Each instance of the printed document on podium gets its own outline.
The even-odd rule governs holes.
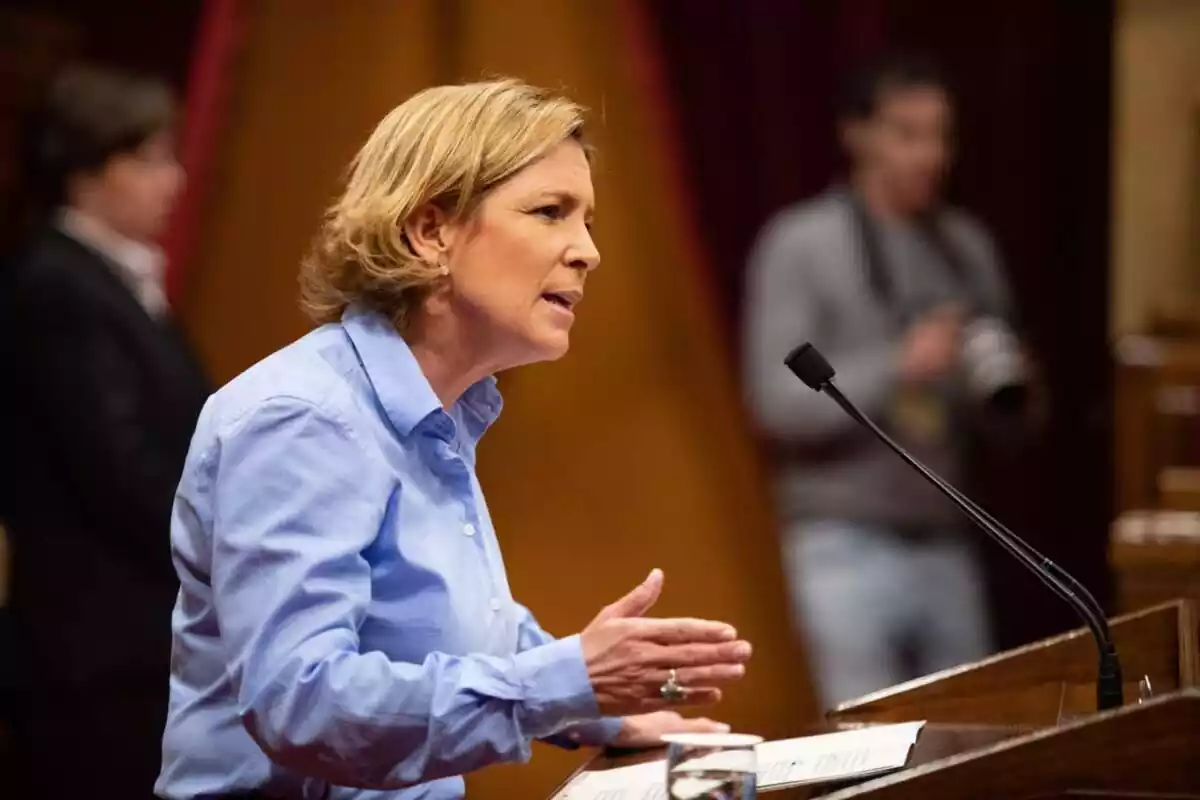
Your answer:
[[[879,725],[815,736],[766,742],[757,747],[757,784],[760,789],[859,778],[903,768],[925,722],[913,722],[888,725]],[[665,760],[577,774],[552,800],[667,800]]]

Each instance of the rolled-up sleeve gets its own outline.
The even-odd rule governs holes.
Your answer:
[[[214,602],[242,720],[248,732],[271,759],[290,769],[343,786],[396,788],[471,771],[495,762],[527,760],[530,740],[599,716],[577,637],[549,640],[510,657],[430,655],[421,663],[396,663],[379,652],[360,652],[358,631],[372,596],[372,569],[364,554],[376,539],[402,489],[395,476],[340,412],[292,398],[276,398],[256,408],[221,433],[215,458],[213,564]]]
[[[546,743],[566,749],[576,749],[581,746],[603,747],[613,743],[622,725],[622,717],[605,717],[600,719],[571,725],[553,734],[540,737]],[[526,607],[519,605],[518,644],[518,652],[526,652],[540,648],[555,641],[555,637],[544,630]]]

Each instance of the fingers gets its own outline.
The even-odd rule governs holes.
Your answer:
[[[611,619],[630,617],[639,617],[648,612],[660,596],[664,577],[660,569],[654,568],[642,583],[618,600],[602,609],[593,622],[593,624]]]
[[[704,717],[698,718],[682,718],[677,722],[672,724],[672,732],[687,733],[728,733],[731,729],[730,725],[712,720]]]
[[[639,619],[630,622],[634,633],[640,638],[646,639],[665,645],[689,643],[705,643],[729,642],[736,639],[736,629],[726,623],[698,619],[678,618],[676,619]]]
[[[692,687],[712,687],[732,683],[745,676],[745,666],[741,664],[733,664],[723,663],[697,667],[684,668],[676,670],[676,681],[685,688]],[[668,670],[663,670],[652,673],[655,686],[666,682],[670,676]]]
[[[719,703],[722,697],[721,689],[714,687],[685,688],[684,697],[681,701],[671,702],[658,698],[643,701],[642,710],[647,711],[682,708],[683,707],[701,707]]]
[[[646,652],[644,663],[667,668],[693,667],[722,664],[729,665],[739,665],[749,660],[752,654],[752,647],[747,641],[736,641],[718,644],[691,644],[655,647]]]

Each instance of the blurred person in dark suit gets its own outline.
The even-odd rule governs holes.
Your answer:
[[[0,274],[0,364],[6,387],[0,394],[0,509],[13,545],[12,601],[22,688],[15,741],[29,780],[48,786],[75,780],[120,797],[152,796],[166,714],[171,612],[178,587],[170,556],[169,529],[172,503],[192,432],[209,388],[200,366],[172,321],[162,281],[163,257],[156,245],[185,179],[171,142],[176,110],[171,92],[158,81],[79,65],[59,74],[28,129],[29,196],[43,210],[44,225]]]
[[[789,350],[808,340],[823,350],[835,367],[839,386],[897,440],[953,483],[959,480],[967,444],[1025,433],[1037,397],[1029,366],[1010,324],[1012,309],[997,250],[985,228],[968,214],[941,201],[941,191],[953,150],[953,103],[946,81],[936,66],[921,57],[889,55],[853,74],[844,87],[839,114],[842,142],[851,161],[848,180],[811,200],[780,211],[765,226],[750,258],[746,299],[746,376],[750,407],[776,454],[778,503],[785,527],[783,545],[798,626],[809,639],[821,698],[827,706],[924,674],[984,656],[993,647],[983,581],[973,542],[954,506],[828,399],[806,388],[783,364]]]

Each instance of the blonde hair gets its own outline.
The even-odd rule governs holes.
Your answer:
[[[584,109],[562,95],[511,79],[429,88],[411,97],[384,117],[353,160],[343,193],[329,208],[310,254],[303,263],[300,276],[302,309],[317,323],[337,321],[350,303],[358,303],[388,316],[403,333],[421,302],[442,275],[440,265],[423,262],[405,235],[404,225],[415,212],[431,203],[457,219],[472,212],[488,191],[569,138],[583,142]]]

